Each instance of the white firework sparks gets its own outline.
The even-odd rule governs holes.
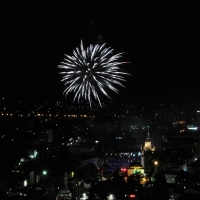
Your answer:
[[[58,67],[63,69],[63,72],[60,72],[60,74],[63,74],[62,80],[67,87],[64,91],[64,94],[67,95],[71,92],[75,93],[74,102],[77,98],[78,102],[82,98],[90,102],[90,108],[93,96],[98,101],[101,107],[101,102],[99,97],[99,93],[102,93],[109,98],[110,98],[106,90],[108,88],[118,94],[118,90],[113,85],[119,85],[123,87],[122,81],[126,81],[123,75],[130,75],[127,73],[121,72],[119,66],[125,63],[120,61],[122,57],[122,53],[117,54],[113,54],[114,49],[110,47],[106,48],[106,44],[100,45],[94,45],[96,46],[91,45],[85,49],[84,49],[82,41],[81,42],[80,49],[76,48],[73,52],[73,56],[65,55],[66,57],[64,60]]]

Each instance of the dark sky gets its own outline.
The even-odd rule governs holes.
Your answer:
[[[34,0],[21,3],[18,1],[7,1],[0,3],[1,14],[1,28],[0,59],[1,71],[0,75],[1,83],[0,87],[2,95],[6,95],[10,98],[23,98],[28,100],[39,99],[46,100],[64,98],[62,93],[64,86],[59,83],[60,79],[58,65],[63,59],[65,54],[71,54],[74,49],[80,45],[81,38],[85,45],[92,43],[105,42],[116,50],[116,53],[121,52],[125,52],[124,61],[130,61],[131,65],[124,66],[123,70],[132,74],[133,76],[127,78],[126,89],[120,88],[120,93],[113,97],[124,101],[128,101],[148,103],[189,103],[200,104],[199,53],[199,32],[197,31],[199,26],[199,14],[198,5],[190,1],[153,1],[149,3],[142,1],[126,1],[117,4],[118,1],[92,1],[81,1],[72,4],[67,1],[53,1],[55,2]]]

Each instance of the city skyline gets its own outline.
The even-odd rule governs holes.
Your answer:
[[[198,37],[197,28],[197,8],[194,3],[182,2],[181,4],[175,3],[134,3],[133,5],[129,2],[117,4],[107,3],[105,4],[96,2],[92,4],[86,3],[68,3],[66,2],[49,4],[36,2],[19,3],[9,2],[2,4],[2,11],[3,21],[2,28],[3,36],[1,39],[1,54],[2,58],[1,63],[1,88],[2,94],[12,98],[23,98],[29,100],[40,99],[44,100],[53,99],[64,99],[63,90],[64,86],[60,81],[58,65],[64,58],[64,54],[71,55],[73,50],[80,44],[81,38],[86,45],[93,43],[105,43],[115,49],[115,53],[121,52],[125,52],[123,61],[131,63],[122,67],[123,71],[132,74],[132,77],[128,77],[125,84],[126,88],[119,88],[119,94],[113,94],[113,99],[122,101],[141,102],[148,105],[154,102],[159,103],[191,103],[197,105],[199,104],[200,96],[198,89],[200,85],[197,70],[199,49],[196,41]]]

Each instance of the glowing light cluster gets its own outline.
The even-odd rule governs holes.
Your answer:
[[[101,107],[100,96],[99,98],[100,93],[110,98],[106,90],[106,88],[118,94],[118,90],[115,85],[118,85],[124,87],[122,83],[126,79],[122,76],[130,74],[120,71],[119,66],[125,63],[120,61],[122,57],[122,53],[114,54],[114,50],[110,47],[106,48],[106,44],[100,45],[91,45],[85,49],[84,48],[82,41],[81,42],[80,49],[76,48],[73,52],[73,56],[65,55],[64,61],[58,67],[64,70],[59,74],[64,74],[61,81],[65,82],[66,88],[64,91],[65,97],[71,92],[75,94],[74,101],[77,100],[84,99],[88,101],[91,107],[92,98],[97,99]]]

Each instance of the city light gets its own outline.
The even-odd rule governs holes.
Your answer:
[[[45,169],[42,173],[43,175],[47,175],[47,171]]]
[[[198,127],[191,125],[189,125],[188,128],[188,130],[198,130]]]
[[[121,168],[121,172],[126,172],[127,170],[127,168]]]
[[[154,161],[154,165],[158,165],[158,161]]]
[[[198,6],[196,2],[189,3],[179,2],[171,4],[161,1],[157,4],[130,1],[114,2],[81,1],[77,2],[59,1],[52,3],[40,5],[28,1],[24,4],[6,2],[2,7],[3,24],[1,24],[2,39],[1,48],[1,67],[0,127],[1,168],[0,183],[0,199],[47,199],[62,200],[66,199],[83,200],[89,199],[118,200],[154,199],[167,200],[186,198],[193,199],[200,194],[200,91],[200,77],[198,71],[199,56],[198,33]]]
[[[129,198],[135,198],[137,196],[135,194],[131,194],[130,193]]]
[[[112,194],[111,194],[106,198],[109,200],[114,200],[115,198],[116,197]]]
[[[27,186],[28,182],[27,184],[27,180],[24,180],[24,184],[22,185]]]

